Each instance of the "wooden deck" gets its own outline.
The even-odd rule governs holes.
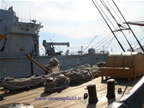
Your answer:
[[[34,107],[35,108],[41,108],[45,107],[52,108],[96,108],[94,107],[101,108],[105,108],[109,103],[106,97],[107,90],[107,86],[106,83],[101,83],[101,79],[100,77],[86,83],[82,84],[78,86],[68,87],[70,88],[65,89],[62,91],[58,93],[57,92],[50,94],[43,93],[44,89],[43,87],[38,88],[27,91],[25,91],[15,94],[4,94],[4,100],[2,101],[0,101],[0,105],[2,105],[12,103],[28,103],[33,105]],[[116,100],[117,100],[121,97],[128,93],[129,91],[132,87],[138,80],[137,78],[137,80],[129,82],[126,80],[118,80],[116,84],[115,90],[116,96],[117,97]],[[84,93],[87,93],[87,90],[85,89],[89,83],[90,85],[91,83],[95,83],[96,85],[98,100],[99,100],[97,104],[95,105],[88,105],[88,98],[85,100],[83,99]],[[60,98],[65,97],[75,97],[80,99],[78,100],[64,100],[66,101],[60,100],[47,100],[54,97]],[[118,94],[117,92],[118,88],[121,88],[123,92],[121,93],[123,94]],[[3,93],[1,90],[0,93],[1,94],[3,95]]]

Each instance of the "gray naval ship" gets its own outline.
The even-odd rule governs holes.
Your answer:
[[[39,75],[46,74],[39,67],[29,60],[26,56],[26,54],[30,54],[32,57],[42,65],[44,66],[49,63],[48,62],[51,57],[56,57],[60,62],[60,66],[62,70],[63,70],[76,67],[80,65],[87,64],[93,65],[101,61],[105,61],[106,57],[107,57],[108,53],[95,53],[95,49],[89,49],[87,54],[81,55],[83,54],[72,55],[68,55],[68,52],[66,55],[62,55],[61,52],[55,52],[54,47],[56,45],[64,45],[69,46],[69,43],[67,42],[58,43],[54,42],[46,42],[46,40],[43,41],[43,45],[45,49],[45,56],[40,56],[39,51],[39,31],[43,26],[35,20],[31,20],[27,22],[20,21],[20,18],[16,16],[16,14],[13,9],[11,6],[8,10],[0,9],[0,79],[2,79],[7,76],[8,77],[26,77],[34,75]]]

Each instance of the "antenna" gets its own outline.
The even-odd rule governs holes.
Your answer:
[[[29,8],[30,14],[29,12],[30,15],[30,22],[32,20],[31,17],[31,3]]]

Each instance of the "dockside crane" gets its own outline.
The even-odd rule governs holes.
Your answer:
[[[45,54],[52,55],[61,55],[62,51],[58,52],[55,52],[55,50],[54,46],[61,46],[59,45],[64,46],[70,47],[68,46],[70,46],[69,42],[46,42],[46,40],[43,40],[43,45],[46,51]]]

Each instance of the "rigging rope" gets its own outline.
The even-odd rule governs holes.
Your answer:
[[[119,24],[117,20],[112,13],[106,4],[103,0],[100,0],[103,5],[105,8],[109,13],[112,17],[116,23],[118,27],[122,27],[122,25],[120,23]]]
[[[97,49],[98,49],[106,45],[113,37],[112,37],[110,38],[109,38],[100,45],[94,48]]]
[[[107,43],[99,48],[95,49],[97,50],[101,50],[103,48],[104,51],[106,51],[112,42],[114,38],[113,36]],[[107,46],[105,49],[104,46]]]
[[[144,52],[144,48],[143,47],[139,41],[135,34],[131,28],[128,23],[126,23],[131,32],[139,45],[142,51]],[[112,1],[116,7],[120,14],[124,20],[126,22],[127,22],[125,18],[118,7],[114,0],[112,0]]]
[[[112,17],[119,28],[121,33],[122,33],[128,44],[132,52],[133,51],[134,53],[134,49],[132,47],[125,34],[121,28],[122,27],[123,27],[116,19],[108,7],[104,1],[105,0],[100,0],[103,5]]]
[[[101,15],[105,22],[105,21],[109,29],[109,28],[113,35],[113,34],[120,47],[121,47],[122,50],[123,50],[123,52],[125,52],[125,50],[124,48],[116,36],[108,22],[107,19],[110,19],[107,17],[107,15],[105,15],[105,12],[103,12],[103,9],[102,10],[98,3],[95,1],[94,0],[91,1],[93,2],[97,10],[98,10],[101,16]],[[108,21],[111,22],[111,21]],[[111,23],[113,25],[113,24]],[[102,12],[101,12],[102,11]],[[104,15],[103,14],[104,14]],[[106,18],[105,18],[106,17]],[[107,19],[106,18],[107,18]]]
[[[141,43],[144,39],[144,38],[143,36],[140,40]],[[143,27],[140,27],[143,33],[144,33],[144,31]],[[136,49],[138,45],[137,43],[134,47],[134,49]]]
[[[140,20],[139,19],[144,20],[144,17],[144,16],[140,16],[142,17],[136,18],[130,21]],[[142,18],[143,18],[143,19],[142,19]]]
[[[107,3],[113,11],[117,16],[122,23],[123,23],[122,19],[121,19],[114,9],[108,1],[106,0],[107,2]]]
[[[104,11],[96,0],[95,1],[95,2],[101,11],[109,22],[113,27],[115,30],[116,28],[111,21]]]
[[[114,39],[114,36],[110,41],[106,48],[105,49],[106,51]]]
[[[85,46],[85,49],[83,51],[84,54],[87,48],[88,50],[88,48],[92,42],[96,39],[97,35],[95,35],[93,39],[92,37],[92,39],[87,46],[86,48]]]
[[[108,36],[110,33],[107,35],[99,41],[94,45],[92,46],[95,47],[101,44],[102,42],[103,44],[103,41],[107,40],[109,37]]]

